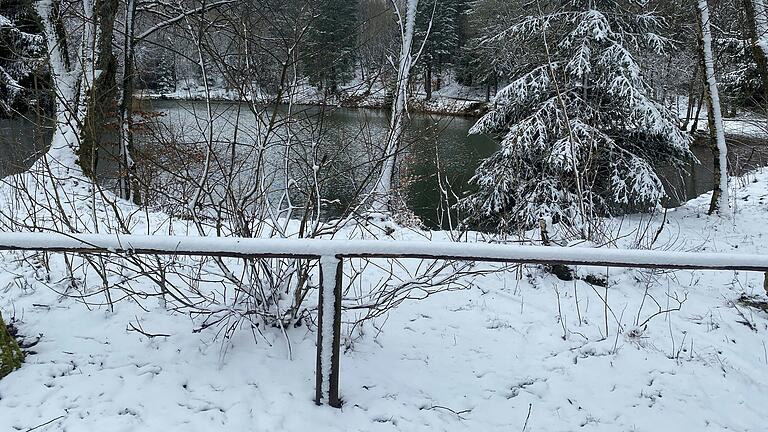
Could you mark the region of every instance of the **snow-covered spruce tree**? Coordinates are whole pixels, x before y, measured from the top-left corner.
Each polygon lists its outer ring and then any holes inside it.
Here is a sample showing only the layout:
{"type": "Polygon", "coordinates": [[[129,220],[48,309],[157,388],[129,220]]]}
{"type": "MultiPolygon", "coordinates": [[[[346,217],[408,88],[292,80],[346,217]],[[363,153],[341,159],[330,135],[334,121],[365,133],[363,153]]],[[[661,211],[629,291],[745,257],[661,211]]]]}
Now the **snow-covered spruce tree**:
{"type": "Polygon", "coordinates": [[[45,58],[45,40],[42,34],[42,28],[37,18],[31,2],[24,0],[3,0],[0,12],[0,118],[12,116],[15,112],[24,114],[31,109],[31,101],[42,103],[46,111],[50,110],[51,99],[44,90],[51,87],[47,74],[45,58]]]}
{"type": "Polygon", "coordinates": [[[663,185],[653,166],[658,163],[680,167],[693,156],[689,149],[690,138],[677,127],[674,115],[650,98],[650,90],[632,53],[642,49],[661,50],[666,41],[655,32],[663,22],[653,15],[616,0],[542,1],[523,6],[529,12],[486,39],[491,43],[503,38],[509,47],[526,47],[525,52],[516,59],[515,79],[497,95],[493,109],[476,123],[469,133],[494,135],[500,139],[500,149],[480,165],[473,180],[480,190],[460,201],[460,206],[471,212],[467,222],[512,231],[518,228],[533,226],[543,217],[580,230],[583,236],[590,236],[589,223],[594,215],[606,215],[652,208],[665,196],[663,185]]]}
{"type": "Polygon", "coordinates": [[[136,53],[137,69],[137,87],[155,92],[166,93],[176,91],[176,75],[174,54],[168,50],[151,45],[147,46],[140,46],[136,53]]]}

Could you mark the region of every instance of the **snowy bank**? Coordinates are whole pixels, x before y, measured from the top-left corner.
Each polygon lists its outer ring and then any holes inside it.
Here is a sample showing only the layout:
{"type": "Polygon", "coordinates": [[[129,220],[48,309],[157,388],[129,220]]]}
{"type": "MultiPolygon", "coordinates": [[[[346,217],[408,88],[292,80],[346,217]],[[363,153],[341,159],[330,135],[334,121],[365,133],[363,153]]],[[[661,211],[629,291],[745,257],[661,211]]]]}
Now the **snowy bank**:
{"type": "MultiPolygon", "coordinates": [[[[26,430],[42,425],[35,431],[196,431],[307,430],[434,431],[672,430],[763,431],[768,391],[766,341],[768,314],[743,302],[745,297],[757,304],[766,301],[761,274],[746,272],[657,271],[579,267],[576,272],[607,277],[607,287],[590,285],[582,280],[563,282],[534,266],[490,274],[475,280],[475,287],[408,301],[345,340],[347,348],[341,358],[341,391],[345,406],[340,410],[313,405],[315,330],[304,326],[289,329],[291,357],[281,331],[263,328],[263,338],[241,330],[224,339],[212,328],[202,328],[190,316],[126,298],[111,312],[104,306],[91,310],[74,298],[61,297],[68,283],[60,268],[31,265],[17,253],[4,253],[0,265],[0,308],[6,317],[15,316],[24,335],[45,335],[23,367],[0,382],[0,430],[26,430]]],[[[652,245],[638,233],[658,231],[662,217],[649,222],[647,215],[631,216],[616,225],[616,246],[678,251],[764,255],[768,228],[768,173],[755,173],[733,181],[733,220],[707,216],[708,195],[668,212],[663,229],[652,245]]],[[[170,232],[160,214],[148,221],[136,213],[133,228],[139,233],[170,232]]],[[[391,235],[397,242],[446,238],[446,234],[398,230],[391,235]]],[[[363,284],[380,278],[386,267],[365,269],[363,284]]],[[[343,317],[348,324],[356,321],[359,312],[348,309],[343,317]]],[[[96,292],[99,281],[86,278],[80,281],[96,292]]],[[[410,259],[401,264],[413,269],[421,263],[410,259]]],[[[87,199],[78,211],[87,211],[87,199]]],[[[172,230],[183,228],[175,221],[172,230]]]]}
{"type": "MultiPolygon", "coordinates": [[[[299,86],[294,93],[283,98],[282,103],[289,103],[313,106],[326,106],[352,108],[391,109],[391,95],[387,95],[387,89],[380,85],[366,85],[360,82],[354,82],[341,88],[339,95],[327,95],[306,83],[299,86]]],[[[421,113],[476,117],[485,114],[489,108],[489,104],[479,92],[451,83],[439,91],[435,91],[431,99],[427,101],[425,93],[417,91],[409,96],[409,111],[421,113]]],[[[197,101],[206,100],[206,88],[193,85],[178,86],[176,91],[158,92],[145,90],[135,93],[137,98],[147,100],[164,100],[197,101]]],[[[236,101],[244,99],[238,92],[221,88],[209,89],[210,98],[217,101],[236,101]]],[[[248,100],[254,100],[264,104],[274,103],[275,95],[260,93],[246,95],[248,100]]]]}

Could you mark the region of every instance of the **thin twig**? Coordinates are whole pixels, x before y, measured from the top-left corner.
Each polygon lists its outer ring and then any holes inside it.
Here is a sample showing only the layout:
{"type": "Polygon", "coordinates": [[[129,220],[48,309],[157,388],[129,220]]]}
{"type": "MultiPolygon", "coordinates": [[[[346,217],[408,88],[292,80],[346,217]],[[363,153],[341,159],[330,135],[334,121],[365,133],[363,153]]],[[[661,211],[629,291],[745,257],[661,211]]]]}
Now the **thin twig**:
{"type": "Polygon", "coordinates": [[[532,404],[529,404],[528,410],[524,425],[522,429],[522,432],[525,432],[526,429],[530,418],[532,408],[532,404]]]}
{"type": "Polygon", "coordinates": [[[464,420],[465,418],[460,415],[466,413],[473,411],[470,409],[463,410],[459,411],[456,411],[450,408],[444,406],[436,405],[432,405],[434,406],[423,408],[424,409],[430,410],[437,409],[441,409],[446,410],[456,415],[460,420],[464,420]]]}
{"type": "Polygon", "coordinates": [[[52,423],[65,417],[66,416],[62,415],[60,416],[55,418],[48,421],[44,423],[26,430],[26,432],[30,432],[32,431],[48,425],[52,423]]]}

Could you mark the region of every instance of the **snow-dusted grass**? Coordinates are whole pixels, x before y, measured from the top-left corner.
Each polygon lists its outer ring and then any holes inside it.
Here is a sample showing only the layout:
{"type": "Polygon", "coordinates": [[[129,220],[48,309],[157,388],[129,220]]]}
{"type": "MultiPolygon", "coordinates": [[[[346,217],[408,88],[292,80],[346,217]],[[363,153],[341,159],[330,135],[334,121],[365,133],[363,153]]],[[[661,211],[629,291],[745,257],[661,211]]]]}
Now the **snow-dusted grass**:
{"type": "MultiPolygon", "coordinates": [[[[264,329],[264,339],[241,330],[226,342],[216,338],[215,328],[193,333],[197,326],[185,315],[171,313],[148,301],[145,310],[127,300],[118,304],[115,311],[90,310],[74,299],[59,297],[61,275],[18,262],[18,255],[7,253],[0,264],[0,308],[6,317],[15,316],[24,335],[45,334],[23,367],[0,382],[0,430],[24,430],[55,420],[36,431],[275,431],[312,430],[431,431],[435,430],[530,431],[590,430],[612,431],[699,430],[765,431],[765,407],[768,400],[768,315],[737,303],[743,293],[766,301],[761,273],[682,271],[666,274],[624,269],[578,268],[578,274],[608,275],[608,288],[559,280],[534,266],[477,279],[476,289],[433,295],[424,300],[406,302],[351,341],[341,360],[341,393],[345,403],[341,410],[314,406],[315,332],[303,326],[289,330],[293,360],[278,329],[264,329]],[[132,325],[148,333],[169,335],[150,338],[127,328],[132,325]],[[661,309],[676,309],[683,299],[681,310],[653,316],[661,309]]],[[[733,220],[705,216],[710,197],[704,195],[669,213],[655,248],[702,252],[764,253],[768,229],[768,174],[760,173],[733,180],[733,220]]],[[[624,219],[619,247],[634,244],[633,231],[647,222],[647,215],[624,219]]],[[[400,241],[423,239],[422,233],[399,229],[393,236],[400,241]]],[[[370,267],[364,277],[374,280],[382,275],[370,267]]],[[[652,238],[661,218],[648,229],[652,238]]],[[[137,222],[136,230],[146,230],[144,223],[137,222]]]]}

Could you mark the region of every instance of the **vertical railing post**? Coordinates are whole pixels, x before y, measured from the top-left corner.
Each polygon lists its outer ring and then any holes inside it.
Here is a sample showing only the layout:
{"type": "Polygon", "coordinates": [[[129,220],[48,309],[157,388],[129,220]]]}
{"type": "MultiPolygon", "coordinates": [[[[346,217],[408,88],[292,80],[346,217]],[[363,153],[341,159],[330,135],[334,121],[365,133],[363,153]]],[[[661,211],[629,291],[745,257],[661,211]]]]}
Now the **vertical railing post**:
{"type": "Polygon", "coordinates": [[[320,287],[318,305],[318,330],[316,364],[316,395],[315,400],[318,405],[326,404],[340,409],[341,403],[339,396],[340,342],[343,265],[342,259],[334,256],[325,256],[320,258],[320,287]]]}
{"type": "Polygon", "coordinates": [[[767,270],[764,274],[764,289],[766,293],[767,296],[768,294],[768,272],[767,270]]]}

